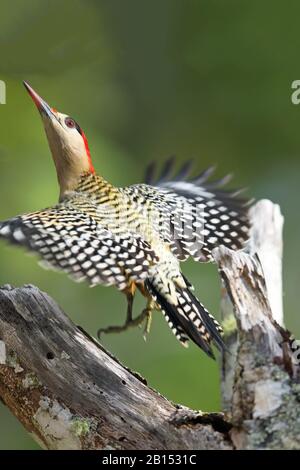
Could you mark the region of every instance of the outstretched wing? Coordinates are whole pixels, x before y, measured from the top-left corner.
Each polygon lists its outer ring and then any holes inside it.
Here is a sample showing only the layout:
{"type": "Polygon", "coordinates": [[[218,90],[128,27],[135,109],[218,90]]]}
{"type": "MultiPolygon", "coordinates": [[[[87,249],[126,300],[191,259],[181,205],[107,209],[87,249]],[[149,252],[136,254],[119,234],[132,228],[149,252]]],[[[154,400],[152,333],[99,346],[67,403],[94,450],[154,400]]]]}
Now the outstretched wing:
{"type": "Polygon", "coordinates": [[[39,254],[44,262],[51,267],[67,272],[76,282],[85,280],[92,286],[99,284],[114,285],[121,290],[125,289],[129,279],[139,282],[143,282],[147,275],[149,267],[155,262],[156,256],[149,245],[143,239],[130,233],[124,233],[120,235],[115,235],[95,221],[92,217],[69,204],[61,204],[41,211],[19,216],[0,223],[0,237],[4,238],[15,244],[20,245],[39,254]]]}
{"type": "Polygon", "coordinates": [[[158,179],[155,178],[156,165],[152,164],[147,168],[146,183],[150,186],[142,185],[149,188],[147,197],[160,213],[163,229],[164,237],[168,241],[174,254],[181,260],[185,260],[190,256],[199,261],[208,261],[212,260],[211,251],[217,246],[222,245],[235,250],[243,248],[248,239],[249,225],[248,213],[250,201],[238,197],[242,190],[229,191],[221,188],[230,180],[230,175],[219,180],[208,182],[209,177],[213,174],[214,168],[209,168],[196,177],[188,178],[192,167],[191,162],[184,164],[180,171],[173,176],[174,157],[166,162],[158,179]]]}

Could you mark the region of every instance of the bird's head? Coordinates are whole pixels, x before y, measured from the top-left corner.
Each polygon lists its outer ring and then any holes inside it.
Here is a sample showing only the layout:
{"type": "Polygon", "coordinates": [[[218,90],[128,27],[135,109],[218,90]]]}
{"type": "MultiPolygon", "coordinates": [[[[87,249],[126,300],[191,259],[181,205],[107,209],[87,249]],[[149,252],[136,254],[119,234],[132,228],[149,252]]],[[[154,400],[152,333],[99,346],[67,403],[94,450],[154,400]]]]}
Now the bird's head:
{"type": "Polygon", "coordinates": [[[50,107],[32,88],[28,83],[24,82],[24,85],[34,102],[40,112],[51,151],[56,168],[60,189],[61,196],[75,189],[82,174],[94,173],[94,169],[92,163],[87,140],[85,134],[75,120],[69,116],[58,112],[56,109],[50,107]]]}

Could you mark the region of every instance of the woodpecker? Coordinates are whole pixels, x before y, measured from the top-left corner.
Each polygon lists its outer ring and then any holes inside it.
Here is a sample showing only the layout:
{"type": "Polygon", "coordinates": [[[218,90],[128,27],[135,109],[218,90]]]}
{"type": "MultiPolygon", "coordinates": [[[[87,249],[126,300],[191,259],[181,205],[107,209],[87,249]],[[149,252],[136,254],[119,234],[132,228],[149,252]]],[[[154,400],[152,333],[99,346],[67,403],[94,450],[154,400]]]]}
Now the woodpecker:
{"type": "Polygon", "coordinates": [[[212,249],[221,244],[235,250],[242,249],[247,241],[249,232],[248,201],[239,197],[237,191],[229,191],[222,188],[228,181],[227,177],[217,181],[207,182],[214,171],[212,167],[193,178],[189,177],[191,168],[190,163],[184,165],[178,173],[174,175],[172,158],[167,161],[159,177],[155,177],[157,170],[153,163],[148,169],[145,183],[120,188],[113,185],[95,172],[86,136],[81,128],[73,118],[50,107],[33,89],[28,83],[23,82],[41,116],[56,169],[60,191],[59,202],[52,207],[15,217],[0,223],[0,236],[39,254],[44,265],[67,272],[75,281],[87,281],[90,286],[102,285],[115,286],[127,296],[127,313],[125,325],[103,328],[97,333],[122,331],[145,321],[147,333],[149,331],[152,312],[156,309],[161,311],[178,340],[186,346],[190,339],[210,356],[214,357],[212,345],[223,351],[222,327],[195,296],[191,284],[182,273],[180,263],[190,258],[200,262],[212,261],[212,249]],[[132,317],[133,299],[138,289],[147,300],[147,306],[137,318],[132,317]]]}

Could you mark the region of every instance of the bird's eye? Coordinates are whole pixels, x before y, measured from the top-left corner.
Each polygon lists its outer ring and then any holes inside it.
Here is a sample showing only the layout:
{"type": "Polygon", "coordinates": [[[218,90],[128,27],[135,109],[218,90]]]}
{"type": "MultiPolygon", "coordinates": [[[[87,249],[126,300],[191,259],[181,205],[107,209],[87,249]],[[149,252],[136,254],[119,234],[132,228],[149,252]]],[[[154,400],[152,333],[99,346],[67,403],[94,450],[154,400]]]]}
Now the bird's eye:
{"type": "Polygon", "coordinates": [[[65,119],[65,123],[68,128],[75,128],[76,125],[74,120],[72,118],[68,117],[66,118],[65,119]]]}

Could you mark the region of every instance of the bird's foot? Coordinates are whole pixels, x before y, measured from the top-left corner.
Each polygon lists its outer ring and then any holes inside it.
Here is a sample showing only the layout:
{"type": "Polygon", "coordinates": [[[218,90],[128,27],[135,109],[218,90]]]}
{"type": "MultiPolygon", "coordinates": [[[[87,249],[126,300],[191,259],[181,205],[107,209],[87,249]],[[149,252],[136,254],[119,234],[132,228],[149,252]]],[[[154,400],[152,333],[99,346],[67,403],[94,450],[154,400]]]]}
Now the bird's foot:
{"type": "Polygon", "coordinates": [[[149,333],[150,333],[151,326],[152,322],[152,310],[146,309],[141,313],[145,315],[146,320],[144,329],[143,334],[143,338],[146,342],[149,333]]]}
{"type": "Polygon", "coordinates": [[[148,334],[148,333],[150,329],[151,317],[151,313],[148,309],[144,309],[141,314],[135,318],[127,318],[127,319],[124,325],[109,326],[109,327],[99,329],[97,333],[99,340],[101,336],[104,332],[104,334],[115,333],[120,333],[126,331],[131,328],[141,325],[146,318],[146,323],[144,331],[144,339],[146,334],[148,334]]]}

